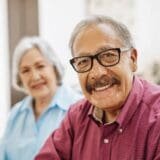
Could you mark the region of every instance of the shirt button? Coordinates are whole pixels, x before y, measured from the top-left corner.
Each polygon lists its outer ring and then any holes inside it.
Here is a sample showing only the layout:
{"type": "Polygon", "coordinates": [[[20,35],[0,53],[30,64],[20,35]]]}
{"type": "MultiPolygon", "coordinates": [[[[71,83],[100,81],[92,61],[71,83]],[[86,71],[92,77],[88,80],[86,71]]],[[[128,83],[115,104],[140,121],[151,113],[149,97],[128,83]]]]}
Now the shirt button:
{"type": "Polygon", "coordinates": [[[105,138],[104,141],[105,144],[109,143],[109,140],[105,138]]]}
{"type": "Polygon", "coordinates": [[[123,129],[121,127],[118,131],[120,132],[118,133],[122,133],[123,131],[123,129]]]}

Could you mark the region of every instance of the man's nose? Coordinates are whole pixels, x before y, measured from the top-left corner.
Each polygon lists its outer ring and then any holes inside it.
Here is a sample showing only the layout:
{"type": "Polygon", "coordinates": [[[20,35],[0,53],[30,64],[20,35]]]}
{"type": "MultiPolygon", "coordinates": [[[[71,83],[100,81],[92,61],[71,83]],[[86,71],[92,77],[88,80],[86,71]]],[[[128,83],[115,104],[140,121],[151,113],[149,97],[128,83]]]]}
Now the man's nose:
{"type": "Polygon", "coordinates": [[[99,77],[105,74],[107,74],[107,69],[108,71],[107,67],[102,66],[97,60],[98,59],[94,59],[93,61],[93,65],[91,70],[90,73],[92,76],[96,78],[97,77],[99,77]]]}

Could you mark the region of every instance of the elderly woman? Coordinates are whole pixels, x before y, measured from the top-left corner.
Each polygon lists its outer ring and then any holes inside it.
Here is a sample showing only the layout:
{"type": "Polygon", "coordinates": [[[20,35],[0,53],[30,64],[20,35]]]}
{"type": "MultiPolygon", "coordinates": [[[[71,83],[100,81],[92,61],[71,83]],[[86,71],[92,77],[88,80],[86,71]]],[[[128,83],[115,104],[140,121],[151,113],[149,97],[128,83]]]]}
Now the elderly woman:
{"type": "Polygon", "coordinates": [[[27,37],[22,39],[16,48],[14,53],[13,62],[13,84],[15,88],[28,94],[24,99],[16,104],[11,111],[5,133],[1,144],[0,153],[0,160],[32,160],[43,144],[46,139],[50,134],[53,130],[57,128],[64,116],[70,105],[71,104],[78,100],[81,96],[70,88],[62,85],[63,68],[54,52],[51,48],[45,41],[38,37],[27,37]]]}

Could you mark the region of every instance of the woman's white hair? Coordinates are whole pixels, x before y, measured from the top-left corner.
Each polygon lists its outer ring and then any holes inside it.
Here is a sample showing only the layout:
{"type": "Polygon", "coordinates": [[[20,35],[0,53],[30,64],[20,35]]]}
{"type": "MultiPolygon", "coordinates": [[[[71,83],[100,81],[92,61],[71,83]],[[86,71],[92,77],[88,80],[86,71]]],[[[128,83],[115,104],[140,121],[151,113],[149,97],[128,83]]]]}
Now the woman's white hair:
{"type": "Polygon", "coordinates": [[[12,73],[12,83],[14,88],[21,91],[25,92],[23,85],[19,76],[19,68],[20,62],[24,54],[31,49],[36,48],[37,48],[44,57],[48,59],[47,60],[53,64],[53,68],[55,69],[57,75],[58,85],[61,85],[62,81],[62,78],[64,73],[64,69],[59,59],[55,53],[55,51],[49,45],[46,41],[39,37],[33,36],[35,37],[26,37],[21,40],[16,47],[13,56],[12,73]]]}

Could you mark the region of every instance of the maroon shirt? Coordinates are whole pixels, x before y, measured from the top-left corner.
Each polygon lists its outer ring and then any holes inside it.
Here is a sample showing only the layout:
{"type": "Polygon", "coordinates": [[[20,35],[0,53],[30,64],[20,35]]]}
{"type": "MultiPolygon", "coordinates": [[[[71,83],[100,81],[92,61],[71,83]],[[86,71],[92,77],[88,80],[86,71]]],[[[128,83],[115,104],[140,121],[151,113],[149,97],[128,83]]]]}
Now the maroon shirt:
{"type": "Polygon", "coordinates": [[[78,102],[71,107],[61,125],[49,138],[41,150],[39,154],[34,160],[160,160],[160,86],[152,85],[145,81],[135,77],[133,84],[132,90],[117,119],[114,123],[108,124],[102,124],[97,121],[93,118],[91,110],[92,106],[87,100],[83,100],[78,102]]]}

